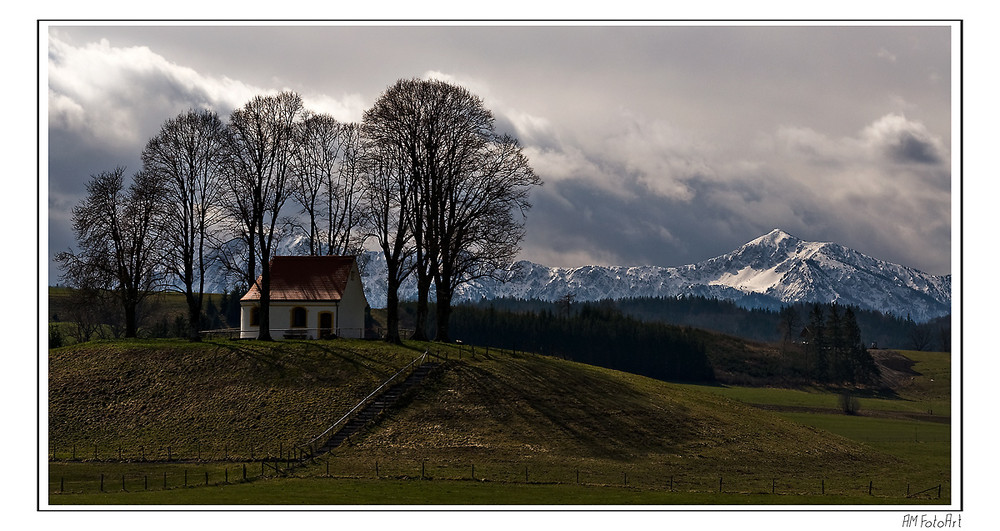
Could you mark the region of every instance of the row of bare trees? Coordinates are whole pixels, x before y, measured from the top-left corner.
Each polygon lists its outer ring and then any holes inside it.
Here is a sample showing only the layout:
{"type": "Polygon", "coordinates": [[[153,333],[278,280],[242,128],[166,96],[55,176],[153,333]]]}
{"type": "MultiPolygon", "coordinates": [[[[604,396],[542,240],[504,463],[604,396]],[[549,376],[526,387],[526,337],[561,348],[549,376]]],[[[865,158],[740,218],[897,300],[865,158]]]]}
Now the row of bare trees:
{"type": "Polygon", "coordinates": [[[127,182],[124,167],[91,176],[85,199],[72,211],[79,250],[60,253],[57,257],[70,287],[114,294],[125,314],[125,337],[134,337],[138,331],[137,308],[147,295],[169,287],[185,293],[191,339],[197,339],[208,273],[222,266],[245,288],[260,281],[260,339],[269,339],[270,263],[280,241],[296,232],[305,237],[310,255],[359,254],[370,241],[382,251],[388,268],[388,340],[398,342],[398,287],[409,274],[417,275],[419,298],[418,338],[424,334],[432,285],[437,303],[436,339],[447,340],[451,300],[456,287],[477,278],[508,275],[523,235],[530,187],[540,184],[515,138],[495,133],[493,116],[480,99],[462,87],[443,82],[413,79],[399,81],[383,93],[359,124],[342,123],[330,116],[305,110],[300,96],[291,92],[255,97],[223,121],[213,110],[189,111],[166,121],[142,152],[143,167],[127,182]]]}

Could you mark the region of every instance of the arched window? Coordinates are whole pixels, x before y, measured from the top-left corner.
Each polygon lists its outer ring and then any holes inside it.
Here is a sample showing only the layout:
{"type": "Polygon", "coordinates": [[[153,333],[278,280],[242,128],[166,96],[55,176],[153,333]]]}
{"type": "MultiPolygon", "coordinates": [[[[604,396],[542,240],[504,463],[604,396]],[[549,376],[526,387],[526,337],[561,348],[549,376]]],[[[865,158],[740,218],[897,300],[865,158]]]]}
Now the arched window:
{"type": "Polygon", "coordinates": [[[305,308],[301,307],[294,307],[291,312],[291,326],[294,327],[302,328],[307,326],[307,312],[305,308]]]}

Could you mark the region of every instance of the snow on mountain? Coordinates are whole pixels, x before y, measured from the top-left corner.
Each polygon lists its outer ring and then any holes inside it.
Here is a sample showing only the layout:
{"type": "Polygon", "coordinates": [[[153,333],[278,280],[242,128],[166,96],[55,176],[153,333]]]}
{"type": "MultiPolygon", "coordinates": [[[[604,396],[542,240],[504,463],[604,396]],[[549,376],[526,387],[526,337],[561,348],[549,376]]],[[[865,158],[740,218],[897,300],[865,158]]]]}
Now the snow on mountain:
{"type": "MultiPolygon", "coordinates": [[[[579,301],[641,297],[674,297],[690,295],[731,300],[747,308],[778,308],[783,304],[798,302],[835,302],[902,316],[910,315],[916,322],[951,313],[951,277],[930,275],[911,268],[876,259],[835,243],[808,242],[776,229],[729,253],[694,264],[677,267],[586,266],[577,268],[552,268],[525,261],[515,263],[513,280],[503,283],[492,280],[477,280],[461,286],[455,295],[456,302],[509,297],[552,301],[571,293],[579,301]]],[[[383,308],[386,300],[385,264],[380,253],[369,253],[363,272],[369,305],[383,308]]],[[[400,300],[416,299],[415,281],[411,278],[405,281],[400,291],[400,300]]]]}

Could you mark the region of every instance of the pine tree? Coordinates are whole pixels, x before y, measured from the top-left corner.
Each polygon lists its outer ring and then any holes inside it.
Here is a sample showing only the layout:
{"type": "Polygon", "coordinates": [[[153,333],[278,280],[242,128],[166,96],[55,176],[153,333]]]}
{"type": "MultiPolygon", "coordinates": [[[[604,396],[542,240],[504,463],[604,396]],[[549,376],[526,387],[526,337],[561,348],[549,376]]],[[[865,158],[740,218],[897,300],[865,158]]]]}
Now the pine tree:
{"type": "Polygon", "coordinates": [[[831,305],[826,324],[831,367],[831,375],[836,382],[853,381],[853,373],[844,323],[838,305],[834,303],[831,305]]]}
{"type": "Polygon", "coordinates": [[[816,302],[810,311],[808,324],[805,330],[809,351],[811,355],[813,377],[818,381],[823,382],[827,381],[829,377],[829,362],[827,354],[827,347],[826,328],[823,309],[821,305],[816,302]]]}
{"type": "Polygon", "coordinates": [[[864,345],[861,335],[861,330],[857,323],[855,315],[851,308],[847,308],[842,319],[843,323],[844,337],[851,373],[850,382],[855,383],[877,383],[880,372],[873,358],[864,345]]]}

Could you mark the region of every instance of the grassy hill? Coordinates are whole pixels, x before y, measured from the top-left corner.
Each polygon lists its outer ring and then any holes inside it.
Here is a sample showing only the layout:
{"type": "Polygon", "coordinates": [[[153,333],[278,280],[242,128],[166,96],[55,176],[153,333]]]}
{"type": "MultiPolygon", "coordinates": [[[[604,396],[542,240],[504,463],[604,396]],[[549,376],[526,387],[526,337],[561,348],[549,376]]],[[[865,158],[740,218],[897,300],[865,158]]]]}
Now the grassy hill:
{"type": "Polygon", "coordinates": [[[530,473],[556,481],[568,480],[571,470],[614,481],[642,476],[708,478],[771,478],[793,475],[799,478],[869,477],[906,470],[908,463],[868,446],[707,391],[549,357],[478,350],[475,357],[453,345],[412,343],[398,348],[375,342],[339,340],[266,344],[225,340],[191,344],[177,339],[85,343],[52,350],[49,357],[49,457],[82,459],[115,457],[120,450],[124,459],[164,458],[168,447],[174,459],[245,459],[278,454],[322,431],[383,380],[427,348],[449,360],[406,404],[331,456],[340,469],[361,476],[377,461],[383,475],[416,476],[416,463],[428,463],[438,477],[488,476],[501,479],[530,473]]]}
{"type": "Polygon", "coordinates": [[[552,480],[567,479],[566,471],[583,469],[615,482],[624,470],[646,475],[714,478],[718,476],[797,477],[851,476],[900,466],[898,459],[856,442],[785,420],[779,416],[703,390],[601,368],[539,356],[494,355],[455,363],[431,385],[425,387],[410,403],[354,445],[336,451],[337,458],[446,463],[459,470],[472,465],[514,478],[521,466],[551,470],[552,480]]]}
{"type": "Polygon", "coordinates": [[[248,456],[253,448],[256,455],[277,454],[279,447],[287,448],[323,431],[328,425],[419,353],[408,349],[390,348],[380,343],[314,342],[290,343],[266,343],[230,341],[191,343],[181,340],[93,341],[49,351],[49,448],[65,457],[76,445],[83,455],[91,455],[95,444],[105,456],[121,447],[132,457],[142,451],[147,458],[162,455],[169,445],[173,456],[191,457],[198,451],[248,456]]]}

